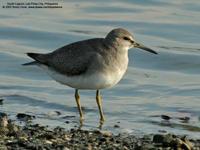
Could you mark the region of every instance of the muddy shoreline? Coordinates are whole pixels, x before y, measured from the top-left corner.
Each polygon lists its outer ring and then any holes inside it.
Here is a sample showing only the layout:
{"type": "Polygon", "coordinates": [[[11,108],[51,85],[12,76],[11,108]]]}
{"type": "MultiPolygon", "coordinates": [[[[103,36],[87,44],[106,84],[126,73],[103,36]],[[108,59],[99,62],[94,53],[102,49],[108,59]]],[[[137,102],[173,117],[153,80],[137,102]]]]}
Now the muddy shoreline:
{"type": "MultiPolygon", "coordinates": [[[[0,113],[0,149],[5,150],[16,149],[14,150],[31,149],[39,150],[48,149],[52,149],[65,150],[72,149],[76,150],[81,149],[85,150],[102,149],[112,150],[113,149],[126,150],[130,149],[143,150],[149,150],[147,149],[157,150],[155,149],[163,150],[173,149],[182,150],[180,149],[189,150],[193,149],[196,150],[200,149],[200,139],[189,139],[185,136],[175,135],[167,133],[163,134],[149,134],[142,137],[138,137],[133,135],[126,134],[122,134],[114,135],[111,131],[95,130],[82,130],[78,128],[74,128],[67,131],[64,128],[58,127],[51,129],[46,126],[43,126],[38,124],[26,123],[22,126],[19,126],[16,122],[9,119],[7,114],[3,113],[0,113]]],[[[16,114],[17,119],[25,117],[29,119],[35,119],[30,116],[25,114],[16,114]]],[[[27,121],[26,119],[23,121],[27,121]]]]}

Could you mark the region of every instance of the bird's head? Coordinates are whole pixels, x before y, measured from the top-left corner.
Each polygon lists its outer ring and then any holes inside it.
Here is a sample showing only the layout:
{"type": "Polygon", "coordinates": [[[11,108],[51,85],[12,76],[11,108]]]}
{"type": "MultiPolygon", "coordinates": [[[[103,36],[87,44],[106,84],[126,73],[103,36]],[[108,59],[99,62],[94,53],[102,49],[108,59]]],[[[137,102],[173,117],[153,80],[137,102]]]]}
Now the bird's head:
{"type": "Polygon", "coordinates": [[[113,45],[113,46],[117,47],[122,50],[127,50],[131,48],[135,48],[134,47],[142,49],[152,53],[156,54],[158,53],[153,50],[135,41],[135,40],[132,34],[130,33],[126,30],[122,28],[116,28],[118,29],[114,29],[107,34],[106,38],[105,38],[108,43],[112,43],[113,45]]]}

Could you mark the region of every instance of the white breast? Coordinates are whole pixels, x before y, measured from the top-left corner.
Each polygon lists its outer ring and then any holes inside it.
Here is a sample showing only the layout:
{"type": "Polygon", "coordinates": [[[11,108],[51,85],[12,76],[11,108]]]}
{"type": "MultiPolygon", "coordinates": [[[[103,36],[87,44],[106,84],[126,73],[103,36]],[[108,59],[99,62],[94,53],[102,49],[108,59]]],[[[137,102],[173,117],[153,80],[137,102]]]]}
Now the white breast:
{"type": "Polygon", "coordinates": [[[90,75],[87,74],[74,76],[67,76],[59,73],[48,68],[47,66],[41,65],[40,67],[44,69],[54,80],[62,84],[69,86],[73,88],[80,89],[94,89],[92,90],[100,89],[109,88],[115,85],[120,81],[124,74],[126,70],[126,68],[122,69],[118,69],[115,71],[111,73],[107,74],[100,72],[95,73],[90,75]]]}
{"type": "Polygon", "coordinates": [[[55,71],[44,65],[40,65],[40,67],[44,69],[53,79],[62,84],[67,85],[73,88],[80,89],[94,89],[94,90],[98,89],[109,88],[115,85],[121,80],[127,69],[128,63],[128,57],[127,53],[124,53],[124,55],[121,55],[119,59],[123,59],[120,61],[119,62],[121,63],[113,64],[113,66],[109,66],[106,71],[103,72],[99,71],[96,72],[91,74],[87,73],[82,75],[73,76],[69,76],[61,74],[55,71]]]}

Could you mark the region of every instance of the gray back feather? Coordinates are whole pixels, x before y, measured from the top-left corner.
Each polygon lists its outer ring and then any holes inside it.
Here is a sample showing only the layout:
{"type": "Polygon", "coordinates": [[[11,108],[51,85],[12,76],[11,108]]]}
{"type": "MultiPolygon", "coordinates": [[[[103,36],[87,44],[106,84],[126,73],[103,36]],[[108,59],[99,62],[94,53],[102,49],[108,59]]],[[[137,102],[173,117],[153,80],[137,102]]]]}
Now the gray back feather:
{"type": "Polygon", "coordinates": [[[49,66],[51,68],[63,74],[65,74],[69,76],[78,75],[86,72],[89,67],[91,66],[93,61],[99,61],[98,59],[102,52],[102,49],[105,49],[106,47],[105,43],[103,38],[95,38],[97,39],[92,39],[76,42],[65,46],[58,49],[51,53],[47,54],[45,54],[46,63],[45,64],[49,66]]]}

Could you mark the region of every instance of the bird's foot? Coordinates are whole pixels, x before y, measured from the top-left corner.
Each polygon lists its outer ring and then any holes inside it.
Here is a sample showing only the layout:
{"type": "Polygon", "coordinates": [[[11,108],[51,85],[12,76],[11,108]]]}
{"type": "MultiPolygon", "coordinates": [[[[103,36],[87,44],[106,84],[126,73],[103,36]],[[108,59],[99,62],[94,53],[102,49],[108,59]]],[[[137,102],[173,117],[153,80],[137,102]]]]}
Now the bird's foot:
{"type": "Polygon", "coordinates": [[[79,119],[80,123],[80,126],[82,126],[84,121],[84,117],[80,117],[80,121],[79,119]]]}
{"type": "Polygon", "coordinates": [[[102,116],[99,122],[99,129],[102,129],[102,127],[105,121],[105,118],[103,117],[102,116]]]}

